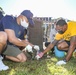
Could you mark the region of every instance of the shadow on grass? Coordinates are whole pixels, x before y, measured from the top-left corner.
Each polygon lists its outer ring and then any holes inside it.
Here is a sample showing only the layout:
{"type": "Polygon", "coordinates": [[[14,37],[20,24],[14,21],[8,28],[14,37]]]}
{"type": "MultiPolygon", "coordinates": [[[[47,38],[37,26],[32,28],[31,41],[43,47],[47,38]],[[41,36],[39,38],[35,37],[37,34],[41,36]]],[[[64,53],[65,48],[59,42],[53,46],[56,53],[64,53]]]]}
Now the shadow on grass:
{"type": "Polygon", "coordinates": [[[48,75],[46,74],[50,75],[50,72],[47,68],[47,61],[45,57],[43,57],[43,58],[39,60],[33,59],[31,59],[31,56],[27,55],[28,59],[27,61],[22,63],[18,63],[6,60],[3,60],[4,63],[9,66],[9,70],[5,71],[1,71],[0,74],[1,75],[48,75]]]}
{"type": "Polygon", "coordinates": [[[50,74],[49,70],[47,70],[47,67],[46,60],[44,59],[40,60],[36,61],[38,60],[28,60],[27,62],[21,63],[17,63],[9,61],[4,61],[5,64],[9,66],[10,69],[6,71],[2,71],[1,70],[0,75],[47,75],[48,72],[50,74]]]}

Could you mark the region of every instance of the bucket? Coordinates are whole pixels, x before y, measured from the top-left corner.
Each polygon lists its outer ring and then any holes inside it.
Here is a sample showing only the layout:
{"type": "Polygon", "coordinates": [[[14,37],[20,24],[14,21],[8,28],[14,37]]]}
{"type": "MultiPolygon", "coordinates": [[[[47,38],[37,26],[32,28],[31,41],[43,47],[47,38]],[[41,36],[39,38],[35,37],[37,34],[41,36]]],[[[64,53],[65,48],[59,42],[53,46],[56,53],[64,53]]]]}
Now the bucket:
{"type": "Polygon", "coordinates": [[[55,45],[54,50],[55,48],[54,52],[55,50],[55,56],[58,57],[64,57],[65,53],[65,51],[60,50],[59,51],[55,45]]]}

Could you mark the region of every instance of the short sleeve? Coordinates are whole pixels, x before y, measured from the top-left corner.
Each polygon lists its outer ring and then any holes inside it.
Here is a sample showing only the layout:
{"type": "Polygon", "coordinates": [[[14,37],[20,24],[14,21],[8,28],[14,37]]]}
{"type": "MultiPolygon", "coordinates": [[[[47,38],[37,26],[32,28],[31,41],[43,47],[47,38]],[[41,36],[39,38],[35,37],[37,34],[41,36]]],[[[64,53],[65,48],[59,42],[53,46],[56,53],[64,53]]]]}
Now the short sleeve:
{"type": "Polygon", "coordinates": [[[63,35],[62,35],[58,33],[56,34],[54,39],[59,40],[63,38],[63,35]]]}
{"type": "Polygon", "coordinates": [[[2,22],[4,29],[12,29],[13,23],[12,25],[13,21],[13,17],[11,16],[6,15],[2,20],[2,22]]]}

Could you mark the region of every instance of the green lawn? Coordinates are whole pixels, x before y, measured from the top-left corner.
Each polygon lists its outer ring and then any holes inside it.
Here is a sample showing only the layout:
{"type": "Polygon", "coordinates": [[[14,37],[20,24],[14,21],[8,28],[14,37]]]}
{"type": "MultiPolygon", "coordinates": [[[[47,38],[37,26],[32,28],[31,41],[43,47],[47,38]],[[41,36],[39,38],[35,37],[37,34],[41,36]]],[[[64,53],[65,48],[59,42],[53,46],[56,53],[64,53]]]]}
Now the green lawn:
{"type": "Polygon", "coordinates": [[[58,58],[53,55],[51,58],[47,59],[48,58],[43,58],[40,60],[27,60],[27,62],[21,63],[17,63],[10,61],[4,60],[4,63],[9,66],[9,70],[5,71],[0,71],[0,75],[76,75],[76,57],[73,56],[71,59],[66,65],[58,66],[55,65],[58,60],[62,59],[63,58],[58,58]]]}

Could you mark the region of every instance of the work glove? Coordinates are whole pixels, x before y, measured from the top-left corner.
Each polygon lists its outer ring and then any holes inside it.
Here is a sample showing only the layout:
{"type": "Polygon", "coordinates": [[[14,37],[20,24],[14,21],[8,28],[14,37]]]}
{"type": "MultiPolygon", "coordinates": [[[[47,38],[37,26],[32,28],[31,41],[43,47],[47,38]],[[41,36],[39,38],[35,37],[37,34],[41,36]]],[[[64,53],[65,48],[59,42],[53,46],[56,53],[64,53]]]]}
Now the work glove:
{"type": "Polygon", "coordinates": [[[36,59],[38,60],[43,57],[44,53],[43,55],[43,52],[40,52],[40,53],[36,55],[36,59]]]}
{"type": "Polygon", "coordinates": [[[34,48],[37,52],[36,54],[39,54],[40,52],[40,47],[38,45],[34,45],[33,49],[34,48]]]}
{"type": "Polygon", "coordinates": [[[38,51],[40,50],[40,47],[38,45],[34,45],[34,47],[33,48],[38,51]]]}
{"type": "Polygon", "coordinates": [[[59,61],[55,64],[58,65],[63,65],[67,63],[63,60],[59,61]]]}
{"type": "Polygon", "coordinates": [[[21,51],[25,51],[26,52],[27,51],[33,53],[32,46],[28,45],[21,51]]]}

